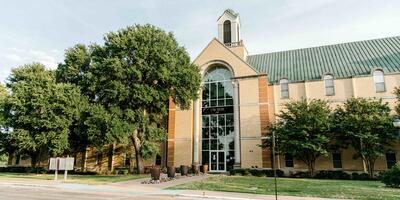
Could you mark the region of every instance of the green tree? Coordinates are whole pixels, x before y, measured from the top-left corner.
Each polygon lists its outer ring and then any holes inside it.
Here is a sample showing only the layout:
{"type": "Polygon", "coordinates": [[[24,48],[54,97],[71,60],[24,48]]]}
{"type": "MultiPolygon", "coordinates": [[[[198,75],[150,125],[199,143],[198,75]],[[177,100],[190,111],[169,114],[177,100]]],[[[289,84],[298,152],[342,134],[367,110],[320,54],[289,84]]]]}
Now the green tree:
{"type": "Polygon", "coordinates": [[[79,88],[71,84],[65,83],[56,83],[54,72],[45,69],[43,65],[35,63],[13,69],[11,74],[8,79],[7,87],[10,89],[11,93],[5,104],[7,122],[7,126],[12,128],[10,138],[20,153],[28,154],[31,158],[32,166],[36,166],[38,160],[40,162],[40,156],[45,153],[53,156],[62,154],[68,147],[69,128],[81,109],[80,107],[84,101],[80,94],[79,88]]]}
{"type": "Polygon", "coordinates": [[[398,87],[396,87],[394,91],[394,93],[396,96],[397,102],[397,106],[396,104],[395,110],[398,116],[400,116],[400,88],[398,87]]]}
{"type": "MultiPolygon", "coordinates": [[[[318,157],[327,155],[330,139],[330,109],[328,104],[326,101],[318,100],[313,100],[309,101],[305,100],[300,100],[287,103],[284,109],[276,116],[279,118],[277,122],[269,126],[269,132],[275,134],[276,142],[276,148],[277,152],[290,154],[295,158],[300,160],[305,163],[311,176],[314,176],[315,162],[318,157]]],[[[263,144],[266,146],[271,146],[271,138],[263,144]]]]}
{"type": "Polygon", "coordinates": [[[361,158],[365,164],[369,175],[372,179],[374,175],[374,167],[376,159],[384,155],[385,151],[391,146],[393,141],[395,141],[396,133],[392,123],[393,123],[393,119],[390,113],[390,109],[387,103],[382,103],[382,100],[373,100],[362,98],[352,98],[347,100],[344,104],[336,109],[333,115],[333,124],[335,125],[333,130],[336,142],[341,146],[346,147],[350,145],[355,149],[356,153],[353,158],[361,158]]]}
{"type": "MultiPolygon", "coordinates": [[[[113,116],[118,128],[114,131],[107,133],[114,133],[112,139],[125,140],[130,140],[135,147],[137,168],[140,173],[144,171],[143,159],[154,155],[158,151],[157,142],[165,140],[166,136],[166,119],[168,112],[168,102],[171,97],[183,110],[189,108],[192,100],[197,98],[201,80],[198,67],[190,63],[190,59],[185,49],[178,44],[173,35],[151,25],[136,25],[106,34],[103,45],[92,45],[88,47],[79,45],[67,50],[65,63],[59,66],[57,72],[59,79],[79,85],[83,94],[87,96],[90,102],[103,106],[105,112],[113,116]]],[[[93,130],[97,126],[92,126],[93,130]]]]}
{"type": "Polygon", "coordinates": [[[4,85],[0,83],[0,157],[4,159],[6,156],[13,154],[15,150],[15,146],[14,146],[9,133],[8,128],[6,125],[6,117],[5,108],[6,104],[5,104],[8,97],[8,94],[6,89],[4,85]]]}

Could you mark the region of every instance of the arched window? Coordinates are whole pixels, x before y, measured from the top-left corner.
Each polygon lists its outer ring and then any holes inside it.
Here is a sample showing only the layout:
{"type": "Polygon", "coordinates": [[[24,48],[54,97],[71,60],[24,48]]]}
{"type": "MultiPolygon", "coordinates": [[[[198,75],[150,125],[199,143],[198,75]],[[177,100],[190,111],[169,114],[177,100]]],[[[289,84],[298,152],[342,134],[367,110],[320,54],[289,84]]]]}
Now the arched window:
{"type": "Polygon", "coordinates": [[[280,80],[280,84],[281,98],[284,99],[289,98],[289,92],[288,79],[282,79],[280,80]]]}
{"type": "Polygon", "coordinates": [[[205,74],[203,78],[202,109],[202,133],[201,137],[202,145],[202,164],[209,164],[209,170],[212,172],[224,172],[233,169],[235,153],[235,138],[234,115],[234,101],[233,97],[234,89],[232,81],[233,75],[229,69],[221,65],[217,65],[210,68],[205,74]]]}
{"type": "Polygon", "coordinates": [[[376,92],[383,92],[387,89],[385,89],[385,85],[384,74],[382,70],[375,70],[373,73],[373,77],[375,85],[376,92]]]}
{"type": "Polygon", "coordinates": [[[207,71],[207,72],[204,76],[203,103],[203,107],[229,106],[233,106],[233,94],[232,75],[230,70],[224,67],[216,66],[207,71]]]}
{"type": "Polygon", "coordinates": [[[231,22],[228,20],[226,20],[223,25],[223,34],[224,44],[231,43],[231,22]]]}
{"type": "Polygon", "coordinates": [[[334,77],[332,75],[328,74],[329,75],[325,75],[324,78],[325,90],[326,96],[333,96],[335,94],[334,85],[334,77]]]}

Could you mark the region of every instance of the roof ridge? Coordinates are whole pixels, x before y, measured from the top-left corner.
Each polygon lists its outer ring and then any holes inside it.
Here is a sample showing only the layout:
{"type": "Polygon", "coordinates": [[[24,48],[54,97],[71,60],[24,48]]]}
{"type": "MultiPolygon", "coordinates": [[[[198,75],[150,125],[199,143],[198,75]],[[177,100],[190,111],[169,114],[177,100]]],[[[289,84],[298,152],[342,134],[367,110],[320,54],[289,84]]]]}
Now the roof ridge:
{"type": "Polygon", "coordinates": [[[309,49],[319,48],[324,47],[329,47],[341,45],[357,43],[364,42],[376,41],[381,40],[395,38],[400,38],[400,35],[396,35],[398,36],[392,36],[379,38],[363,40],[354,41],[348,42],[344,42],[335,44],[331,44],[316,46],[301,48],[299,48],[287,50],[276,51],[264,53],[260,53],[249,55],[248,56],[248,57],[255,56],[263,55],[268,54],[278,53],[294,51],[309,49]]]}

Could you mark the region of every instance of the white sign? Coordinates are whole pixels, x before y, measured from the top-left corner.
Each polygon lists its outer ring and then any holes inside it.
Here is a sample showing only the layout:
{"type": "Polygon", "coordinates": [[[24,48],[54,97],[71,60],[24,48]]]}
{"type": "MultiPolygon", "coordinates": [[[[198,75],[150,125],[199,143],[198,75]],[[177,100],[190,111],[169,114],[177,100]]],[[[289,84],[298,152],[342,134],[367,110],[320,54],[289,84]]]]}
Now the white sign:
{"type": "Polygon", "coordinates": [[[58,158],[59,157],[55,158],[50,158],[49,169],[50,170],[73,170],[74,166],[74,158],[72,157],[62,158],[58,158]]]}
{"type": "Polygon", "coordinates": [[[50,170],[57,170],[57,158],[50,158],[49,169],[50,170]]]}

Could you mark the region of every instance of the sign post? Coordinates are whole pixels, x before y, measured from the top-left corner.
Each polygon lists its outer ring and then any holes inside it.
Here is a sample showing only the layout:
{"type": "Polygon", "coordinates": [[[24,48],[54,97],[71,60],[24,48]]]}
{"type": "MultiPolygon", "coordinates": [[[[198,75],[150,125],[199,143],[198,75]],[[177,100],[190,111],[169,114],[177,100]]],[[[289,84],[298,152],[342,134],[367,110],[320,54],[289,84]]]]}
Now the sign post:
{"type": "Polygon", "coordinates": [[[69,170],[73,170],[74,166],[74,158],[72,158],[68,156],[67,158],[62,158],[58,157],[54,158],[50,158],[49,169],[50,170],[55,170],[55,175],[54,180],[57,181],[58,179],[58,171],[60,170],[64,170],[64,181],[67,181],[67,171],[69,170]]]}

